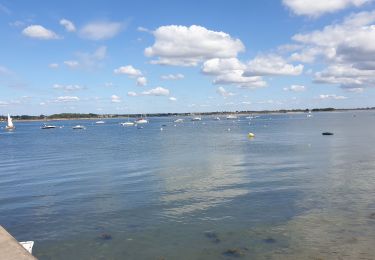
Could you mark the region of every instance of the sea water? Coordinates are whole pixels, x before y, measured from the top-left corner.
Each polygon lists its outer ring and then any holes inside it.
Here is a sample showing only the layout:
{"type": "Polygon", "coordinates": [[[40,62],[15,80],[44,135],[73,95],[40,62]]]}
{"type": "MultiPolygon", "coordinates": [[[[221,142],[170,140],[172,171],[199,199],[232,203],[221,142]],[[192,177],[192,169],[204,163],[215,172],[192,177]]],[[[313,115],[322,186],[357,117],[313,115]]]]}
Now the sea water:
{"type": "Polygon", "coordinates": [[[228,259],[239,257],[243,259],[375,259],[375,111],[352,111],[347,112],[314,113],[310,118],[305,113],[296,114],[262,115],[251,119],[241,116],[236,120],[214,120],[215,116],[206,116],[199,122],[192,122],[187,116],[183,123],[173,123],[177,117],[152,118],[141,128],[120,126],[121,119],[108,119],[105,124],[96,124],[93,120],[53,121],[58,128],[46,130],[39,129],[43,122],[15,122],[16,130],[12,132],[1,131],[0,137],[0,223],[20,241],[35,240],[33,254],[40,259],[228,259]],[[72,126],[79,124],[86,126],[86,130],[73,130],[72,126]],[[334,136],[322,136],[323,131],[333,132],[334,136]],[[255,133],[255,138],[248,139],[248,132],[255,133]]]}

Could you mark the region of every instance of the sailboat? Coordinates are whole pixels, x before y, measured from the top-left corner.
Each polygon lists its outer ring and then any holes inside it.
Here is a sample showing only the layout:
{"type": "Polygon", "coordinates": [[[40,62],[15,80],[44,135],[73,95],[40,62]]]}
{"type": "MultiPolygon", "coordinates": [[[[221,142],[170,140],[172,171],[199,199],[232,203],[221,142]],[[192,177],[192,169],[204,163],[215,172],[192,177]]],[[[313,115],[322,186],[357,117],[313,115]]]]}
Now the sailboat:
{"type": "Polygon", "coordinates": [[[130,122],[129,119],[129,115],[128,117],[128,121],[126,122],[119,123],[123,126],[134,126],[135,123],[134,122],[130,122]]]}
{"type": "Polygon", "coordinates": [[[138,118],[135,122],[135,124],[145,124],[149,122],[146,118],[147,117],[142,117],[138,118]]]}
{"type": "Polygon", "coordinates": [[[6,130],[11,131],[15,129],[15,126],[13,124],[12,119],[9,114],[8,112],[7,126],[5,128],[6,130]]]}

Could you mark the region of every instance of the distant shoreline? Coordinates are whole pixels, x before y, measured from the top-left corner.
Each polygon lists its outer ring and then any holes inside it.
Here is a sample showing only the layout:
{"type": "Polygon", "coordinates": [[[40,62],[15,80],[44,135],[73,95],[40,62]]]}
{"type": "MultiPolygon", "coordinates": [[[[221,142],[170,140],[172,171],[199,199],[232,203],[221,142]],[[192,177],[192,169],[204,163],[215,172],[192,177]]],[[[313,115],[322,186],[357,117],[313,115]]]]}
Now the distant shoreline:
{"type": "MultiPolygon", "coordinates": [[[[246,115],[253,114],[257,115],[264,114],[294,114],[314,112],[334,112],[357,111],[364,111],[375,110],[375,107],[370,107],[368,108],[354,108],[344,109],[326,108],[304,109],[280,110],[247,111],[238,111],[232,112],[228,111],[218,112],[185,113],[158,113],[146,114],[146,117],[175,117],[198,116],[225,116],[233,114],[240,115],[246,115]]],[[[116,119],[120,119],[135,118],[144,117],[144,114],[96,114],[90,113],[86,114],[78,113],[63,113],[59,114],[54,114],[49,116],[39,115],[41,116],[18,115],[12,116],[14,121],[40,121],[83,120],[95,120],[116,119]]],[[[0,121],[6,121],[6,116],[0,116],[0,121]]]]}

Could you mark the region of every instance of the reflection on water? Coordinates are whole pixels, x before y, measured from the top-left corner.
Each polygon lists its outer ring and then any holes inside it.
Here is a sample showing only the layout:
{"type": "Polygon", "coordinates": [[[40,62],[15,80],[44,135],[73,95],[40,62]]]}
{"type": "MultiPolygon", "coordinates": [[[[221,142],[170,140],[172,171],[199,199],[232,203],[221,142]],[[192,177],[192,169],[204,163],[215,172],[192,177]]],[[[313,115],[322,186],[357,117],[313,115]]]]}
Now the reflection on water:
{"type": "Polygon", "coordinates": [[[217,121],[205,117],[202,122],[190,122],[174,125],[173,118],[154,118],[143,129],[121,127],[115,119],[103,125],[96,125],[89,121],[62,121],[55,124],[66,127],[52,130],[41,130],[37,122],[18,122],[16,131],[10,134],[5,132],[0,133],[2,164],[0,174],[0,224],[4,226],[20,240],[36,240],[34,254],[41,259],[226,259],[238,256],[244,259],[373,259],[375,239],[375,153],[375,117],[373,112],[357,112],[354,118],[352,112],[340,113],[318,113],[308,119],[305,114],[265,115],[250,121],[244,117],[237,121],[225,120],[217,121]],[[78,124],[87,126],[86,131],[72,131],[71,126],[78,124]],[[321,136],[322,131],[335,132],[333,136],[321,136]],[[256,134],[255,139],[247,139],[248,131],[256,134]]]}

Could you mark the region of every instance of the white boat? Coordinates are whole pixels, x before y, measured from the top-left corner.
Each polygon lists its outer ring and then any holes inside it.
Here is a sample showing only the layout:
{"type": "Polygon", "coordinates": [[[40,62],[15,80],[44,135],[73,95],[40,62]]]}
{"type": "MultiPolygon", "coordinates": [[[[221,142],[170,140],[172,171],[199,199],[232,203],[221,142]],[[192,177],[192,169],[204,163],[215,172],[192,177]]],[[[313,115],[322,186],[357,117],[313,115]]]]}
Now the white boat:
{"type": "Polygon", "coordinates": [[[18,242],[31,254],[32,254],[33,244],[34,246],[34,241],[26,241],[24,242],[18,242]]]}
{"type": "Polygon", "coordinates": [[[8,112],[7,126],[5,128],[6,130],[11,131],[15,129],[15,126],[13,124],[12,119],[9,114],[8,112]]]}
{"type": "Polygon", "coordinates": [[[84,126],[80,125],[75,125],[77,126],[73,126],[72,129],[76,130],[81,129],[86,129],[84,126]]]}
{"type": "Polygon", "coordinates": [[[57,127],[53,125],[48,125],[44,124],[41,128],[42,129],[53,129],[57,127]]]}
{"type": "Polygon", "coordinates": [[[173,122],[177,123],[181,123],[185,120],[181,119],[177,119],[173,122]]]}
{"type": "Polygon", "coordinates": [[[104,124],[106,122],[101,120],[94,123],[98,124],[104,124]]]}
{"type": "Polygon", "coordinates": [[[215,117],[214,120],[219,121],[221,120],[220,117],[215,117]]]}
{"type": "Polygon", "coordinates": [[[133,122],[128,121],[128,122],[119,123],[123,126],[133,126],[136,124],[133,122]]]}
{"type": "Polygon", "coordinates": [[[144,118],[139,118],[134,122],[137,124],[144,124],[148,123],[148,120],[144,118]]]}
{"type": "Polygon", "coordinates": [[[239,118],[235,115],[229,115],[225,118],[229,120],[231,119],[235,119],[239,118]]]}
{"type": "Polygon", "coordinates": [[[190,120],[193,121],[200,121],[203,119],[200,117],[194,117],[190,120]]]}

